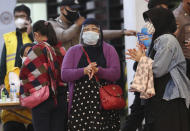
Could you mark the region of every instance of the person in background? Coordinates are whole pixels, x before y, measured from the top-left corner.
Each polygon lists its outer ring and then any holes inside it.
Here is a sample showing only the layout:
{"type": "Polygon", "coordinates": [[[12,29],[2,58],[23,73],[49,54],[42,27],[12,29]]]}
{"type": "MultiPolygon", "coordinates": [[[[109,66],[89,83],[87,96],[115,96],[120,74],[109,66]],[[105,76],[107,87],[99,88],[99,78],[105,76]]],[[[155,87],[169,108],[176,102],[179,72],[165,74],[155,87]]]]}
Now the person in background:
{"type": "MultiPolygon", "coordinates": [[[[15,79],[16,83],[13,84],[17,85],[21,85],[20,84],[20,78],[19,80],[17,79],[14,78],[14,76],[10,76],[10,72],[16,72],[16,73],[18,77],[19,78],[20,68],[18,67],[16,67],[11,70],[9,70],[5,77],[5,82],[4,80],[6,90],[8,91],[8,94],[10,94],[10,82],[8,82],[13,80],[9,80],[13,78],[14,79],[15,79]],[[18,80],[19,82],[17,82],[18,80]]],[[[30,43],[28,43],[24,45],[19,52],[20,57],[21,59],[21,63],[23,63],[26,58],[28,53],[29,53],[30,49],[36,44],[30,43]]],[[[14,80],[12,81],[14,82],[14,80]]]]}
{"type": "Polygon", "coordinates": [[[186,59],[187,65],[187,75],[190,80],[190,0],[183,0],[182,2],[177,9],[174,10],[174,14],[179,27],[178,28],[178,33],[177,31],[176,36],[182,48],[184,55],[186,59]]]}
{"type": "MultiPolygon", "coordinates": [[[[61,12],[59,17],[54,20],[51,20],[49,21],[52,25],[56,33],[57,39],[62,42],[62,46],[64,46],[67,51],[70,47],[75,45],[79,43],[79,37],[82,23],[85,21],[85,18],[81,16],[80,15],[79,10],[80,6],[77,0],[63,0],[61,3],[60,12],[61,12]]],[[[124,36],[131,36],[131,35],[135,36],[136,34],[136,32],[135,31],[127,30],[103,30],[104,39],[106,40],[110,40],[116,38],[118,38],[124,36]]]]}
{"type": "Polygon", "coordinates": [[[33,30],[34,38],[37,43],[35,46],[33,46],[22,66],[20,74],[21,86],[20,91],[21,97],[27,96],[28,92],[30,95],[29,90],[35,88],[39,89],[41,87],[48,85],[50,88],[49,98],[38,105],[36,107],[32,108],[32,119],[35,131],[64,131],[64,116],[60,113],[65,112],[60,109],[59,108],[61,103],[58,103],[58,106],[56,101],[60,102],[57,98],[57,91],[59,87],[60,71],[60,66],[55,51],[53,47],[57,45],[58,42],[56,37],[55,32],[52,26],[49,22],[42,20],[38,20],[33,26],[33,30]],[[51,59],[52,67],[50,64],[50,58],[51,59]],[[51,83],[50,79],[52,79],[51,83]],[[48,45],[49,49],[47,47],[48,45]],[[54,86],[51,85],[53,84],[54,86]]]}
{"type": "MultiPolygon", "coordinates": [[[[190,80],[190,0],[182,0],[182,1],[178,7],[178,8],[175,9],[173,13],[174,13],[178,26],[178,31],[176,32],[176,36],[180,44],[184,54],[186,61],[187,71],[187,75],[190,80]]],[[[189,120],[190,118],[190,109],[189,111],[189,120]]]]}
{"type": "MultiPolygon", "coordinates": [[[[20,78],[19,80],[20,69],[19,67],[15,67],[13,68],[7,72],[6,76],[5,77],[5,82],[4,80],[6,91],[8,91],[8,94],[10,94],[10,83],[14,83],[14,85],[18,86],[16,87],[21,87],[17,85],[20,85],[20,78]]],[[[36,44],[28,43],[24,45],[19,52],[20,56],[21,60],[22,58],[22,63],[24,62],[25,58],[26,58],[28,53],[32,46],[33,46],[36,44]]],[[[27,125],[26,128],[23,124],[23,126],[19,125],[24,129],[21,130],[26,131],[34,131],[32,124],[27,125]]],[[[24,115],[26,114],[19,114],[25,117],[22,118],[26,119],[31,120],[31,118],[29,118],[26,116],[24,115]]],[[[19,95],[19,94],[20,93],[16,94],[19,95]]]]}
{"type": "MultiPolygon", "coordinates": [[[[56,46],[62,48],[64,47],[67,50],[71,47],[79,43],[80,33],[82,25],[82,24],[85,20],[85,18],[80,15],[79,10],[80,6],[77,0],[64,0],[61,2],[60,9],[60,16],[58,17],[54,20],[49,20],[49,21],[52,25],[56,33],[57,38],[59,42],[60,43],[56,46]]],[[[103,32],[105,41],[106,40],[110,40],[112,39],[121,37],[126,36],[136,35],[136,33],[135,31],[125,30],[104,30],[103,32]]],[[[64,94],[66,94],[68,89],[66,83],[64,88],[65,92],[62,93],[64,94]]],[[[67,95],[63,95],[65,96],[67,95]]]]}
{"type": "Polygon", "coordinates": [[[81,35],[80,39],[80,43],[70,48],[67,52],[63,60],[61,71],[61,76],[62,80],[69,83],[69,99],[68,114],[69,112],[68,121],[68,131],[83,130],[87,131],[92,130],[104,131],[103,130],[115,131],[119,131],[120,127],[120,123],[119,112],[116,110],[105,110],[100,107],[99,85],[97,83],[94,76],[98,77],[102,86],[111,82],[114,82],[119,79],[120,75],[120,65],[119,58],[116,51],[112,46],[108,44],[103,41],[103,35],[102,30],[99,23],[94,19],[86,19],[82,25],[81,35]],[[88,63],[87,58],[83,50],[84,48],[89,57],[92,63],[88,63]]]}
{"type": "MultiPolygon", "coordinates": [[[[15,67],[21,67],[22,64],[19,52],[23,45],[27,43],[32,43],[33,40],[31,35],[31,25],[30,10],[27,6],[23,5],[21,5],[14,8],[14,16],[16,28],[16,31],[7,33],[3,35],[4,41],[5,42],[2,53],[1,58],[0,69],[0,87],[3,88],[4,86],[5,75],[11,70],[15,67]]],[[[31,122],[20,117],[6,110],[2,110],[1,114],[1,118],[3,123],[3,130],[6,131],[14,131],[16,130],[21,131],[25,131],[25,125],[31,124],[31,122]]],[[[30,110],[26,109],[13,109],[18,113],[24,115],[31,119],[31,114],[30,110]]]]}
{"type": "Polygon", "coordinates": [[[155,28],[151,45],[148,51],[147,57],[146,57],[142,47],[137,50],[129,50],[127,54],[129,59],[132,59],[139,62],[142,57],[145,57],[153,60],[152,67],[154,79],[154,86],[156,95],[150,98],[146,99],[140,99],[144,106],[144,112],[146,128],[147,131],[188,131],[190,130],[188,114],[188,110],[190,102],[190,96],[189,98],[190,90],[190,82],[186,74],[186,61],[179,43],[175,36],[173,34],[177,28],[175,18],[173,14],[170,10],[162,8],[153,8],[143,13],[144,19],[147,23],[151,23],[153,28],[155,28]]]}

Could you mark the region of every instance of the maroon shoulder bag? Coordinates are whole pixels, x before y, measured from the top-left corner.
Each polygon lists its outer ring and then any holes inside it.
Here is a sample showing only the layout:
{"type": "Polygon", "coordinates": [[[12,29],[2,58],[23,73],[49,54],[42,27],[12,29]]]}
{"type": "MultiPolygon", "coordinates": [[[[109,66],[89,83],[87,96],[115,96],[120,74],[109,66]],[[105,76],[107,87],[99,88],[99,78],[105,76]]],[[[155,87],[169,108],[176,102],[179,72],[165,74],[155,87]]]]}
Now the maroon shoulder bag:
{"type": "MultiPolygon", "coordinates": [[[[101,85],[97,76],[94,76],[100,88],[99,89],[100,98],[101,106],[104,108],[102,109],[108,110],[121,109],[125,107],[126,105],[126,103],[123,97],[123,93],[122,89],[119,85],[113,84],[111,84],[104,86],[101,85]]],[[[83,47],[82,46],[83,53],[84,51],[86,58],[87,56],[87,60],[90,65],[91,61],[87,53],[83,47]]]]}

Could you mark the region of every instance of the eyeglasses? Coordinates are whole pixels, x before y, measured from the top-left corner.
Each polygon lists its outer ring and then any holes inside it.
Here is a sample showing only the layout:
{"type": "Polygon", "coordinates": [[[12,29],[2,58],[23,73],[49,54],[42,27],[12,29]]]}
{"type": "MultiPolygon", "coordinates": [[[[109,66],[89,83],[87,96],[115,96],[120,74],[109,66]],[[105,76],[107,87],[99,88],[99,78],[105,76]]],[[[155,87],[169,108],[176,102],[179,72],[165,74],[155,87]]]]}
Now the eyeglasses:
{"type": "Polygon", "coordinates": [[[27,18],[27,16],[25,15],[15,15],[14,17],[15,19],[20,18],[27,18]]]}
{"type": "Polygon", "coordinates": [[[86,27],[88,28],[84,28],[83,31],[94,31],[99,32],[99,28],[94,27],[90,28],[86,27]]]}

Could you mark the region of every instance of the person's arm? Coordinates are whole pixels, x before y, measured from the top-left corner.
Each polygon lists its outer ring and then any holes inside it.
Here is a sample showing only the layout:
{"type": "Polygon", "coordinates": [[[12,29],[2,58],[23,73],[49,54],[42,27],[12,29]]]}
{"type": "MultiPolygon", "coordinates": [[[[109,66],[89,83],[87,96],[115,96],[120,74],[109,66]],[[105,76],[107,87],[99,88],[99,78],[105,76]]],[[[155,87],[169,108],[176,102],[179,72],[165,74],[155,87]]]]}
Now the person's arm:
{"type": "Polygon", "coordinates": [[[0,70],[0,86],[3,85],[4,85],[4,80],[6,73],[6,48],[5,43],[4,45],[1,57],[0,70]]]}
{"type": "Polygon", "coordinates": [[[130,30],[103,30],[103,34],[104,40],[111,40],[117,38],[119,38],[125,36],[136,36],[136,31],[130,30]]]}
{"type": "Polygon", "coordinates": [[[108,54],[110,55],[105,56],[106,58],[107,63],[107,67],[106,68],[98,67],[98,71],[97,74],[98,78],[103,79],[110,81],[115,81],[119,79],[120,77],[120,63],[118,55],[115,49],[111,46],[112,47],[108,50],[106,50],[110,52],[108,54]]]}
{"type": "Polygon", "coordinates": [[[74,53],[76,53],[74,49],[73,51],[72,47],[71,49],[69,49],[64,58],[63,61],[61,69],[61,77],[63,81],[68,82],[74,81],[80,79],[83,75],[84,77],[84,68],[74,68],[73,66],[75,58],[74,57],[74,53]]]}
{"type": "Polygon", "coordinates": [[[54,29],[56,33],[58,40],[59,42],[60,40],[63,44],[63,42],[67,42],[71,40],[75,37],[79,35],[80,34],[81,26],[83,22],[85,19],[82,17],[80,17],[76,22],[76,23],[71,26],[67,29],[60,28],[60,27],[52,25],[54,26],[54,29]]]}
{"type": "Polygon", "coordinates": [[[175,48],[176,48],[174,43],[172,44],[168,44],[171,42],[168,38],[164,37],[164,38],[159,40],[155,45],[159,45],[156,50],[156,53],[154,57],[153,68],[152,66],[154,76],[156,77],[160,77],[168,73],[169,71],[169,67],[172,60],[174,56],[175,50],[174,52],[175,48]]]}

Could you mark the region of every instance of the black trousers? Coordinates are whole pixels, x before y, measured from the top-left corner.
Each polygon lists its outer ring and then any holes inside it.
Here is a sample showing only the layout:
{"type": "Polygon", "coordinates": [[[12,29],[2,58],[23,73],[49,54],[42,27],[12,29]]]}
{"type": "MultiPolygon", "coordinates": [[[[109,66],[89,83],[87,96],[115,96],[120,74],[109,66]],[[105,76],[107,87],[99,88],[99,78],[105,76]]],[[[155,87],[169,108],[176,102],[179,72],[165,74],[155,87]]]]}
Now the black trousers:
{"type": "Polygon", "coordinates": [[[126,123],[123,129],[121,130],[124,131],[135,131],[140,127],[141,127],[143,119],[144,119],[144,108],[141,104],[140,93],[135,92],[135,98],[131,107],[130,106],[131,110],[131,114],[127,116],[126,123]]]}
{"type": "Polygon", "coordinates": [[[33,123],[35,131],[67,131],[67,105],[65,91],[63,93],[59,93],[57,96],[58,104],[59,105],[55,106],[54,99],[52,98],[47,99],[47,100],[36,107],[32,109],[32,113],[33,123]]]}
{"type": "Polygon", "coordinates": [[[26,128],[25,125],[22,123],[21,123],[13,121],[9,121],[9,122],[4,123],[3,127],[3,131],[34,131],[33,127],[30,123],[26,128]]]}

